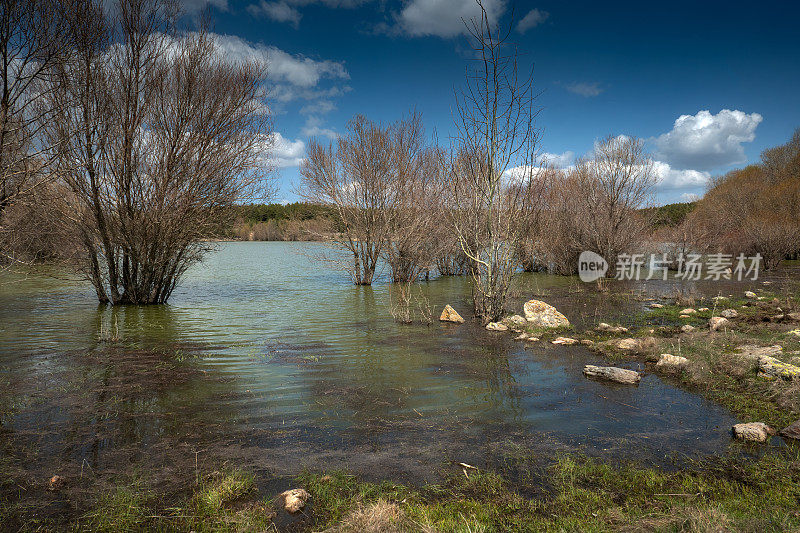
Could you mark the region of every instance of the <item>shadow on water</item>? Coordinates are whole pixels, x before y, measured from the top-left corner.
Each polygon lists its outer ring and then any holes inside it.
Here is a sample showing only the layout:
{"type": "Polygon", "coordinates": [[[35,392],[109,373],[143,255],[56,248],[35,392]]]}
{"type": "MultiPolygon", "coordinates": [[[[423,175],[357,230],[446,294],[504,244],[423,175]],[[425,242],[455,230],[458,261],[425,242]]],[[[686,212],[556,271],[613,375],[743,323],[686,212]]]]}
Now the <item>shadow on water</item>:
{"type": "MultiPolygon", "coordinates": [[[[304,469],[345,468],[370,478],[417,482],[434,480],[440,467],[456,460],[484,466],[508,462],[508,447],[551,457],[555,452],[580,449],[590,454],[667,465],[675,461],[724,451],[731,444],[727,428],[736,420],[724,409],[647,374],[638,387],[613,386],[584,379],[581,370],[584,364],[605,362],[581,346],[534,345],[527,349],[508,335],[489,333],[475,324],[398,325],[391,319],[388,284],[353,288],[345,276],[307,259],[314,243],[228,243],[187,275],[168,306],[98,307],[86,285],[34,274],[1,273],[0,285],[0,463],[17,485],[2,485],[5,494],[18,493],[20,484],[42,496],[54,510],[89,499],[90,488],[112,483],[115,475],[143,470],[155,478],[161,492],[179,493],[192,483],[198,471],[226,462],[284,480],[304,469]],[[71,479],[67,493],[47,493],[46,480],[55,473],[71,479]]],[[[649,286],[619,283],[611,293],[600,293],[570,278],[525,273],[516,280],[510,307],[519,311],[524,301],[537,296],[560,308],[580,329],[601,321],[629,323],[645,308],[645,299],[676,291],[675,283],[657,282],[649,286]]],[[[434,312],[449,303],[467,315],[470,288],[464,278],[443,278],[420,285],[434,312]]],[[[699,283],[677,289],[706,295],[747,290],[750,286],[699,283]]]]}

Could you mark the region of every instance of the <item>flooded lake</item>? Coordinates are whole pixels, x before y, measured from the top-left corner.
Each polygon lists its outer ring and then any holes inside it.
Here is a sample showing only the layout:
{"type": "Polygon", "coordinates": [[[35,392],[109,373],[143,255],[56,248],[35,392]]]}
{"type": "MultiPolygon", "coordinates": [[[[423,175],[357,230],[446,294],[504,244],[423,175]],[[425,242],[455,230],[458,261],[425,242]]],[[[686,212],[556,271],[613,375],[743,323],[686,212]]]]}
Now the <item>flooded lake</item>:
{"type": "MultiPolygon", "coordinates": [[[[433,311],[433,324],[400,325],[391,318],[391,285],[381,280],[370,288],[350,285],[347,275],[311,258],[325,246],[317,243],[224,243],[185,276],[166,307],[99,307],[89,284],[35,273],[0,272],[0,431],[5,449],[26,457],[26,468],[74,475],[121,470],[132,464],[154,466],[186,476],[185,469],[214,456],[285,476],[303,469],[344,468],[376,478],[428,479],[447,460],[484,465],[502,460],[504,446],[522,447],[549,456],[561,450],[580,450],[601,456],[633,458],[659,464],[724,451],[730,444],[729,427],[738,421],[726,410],[647,373],[638,387],[615,386],[585,379],[581,371],[585,364],[608,363],[582,346],[561,347],[540,343],[526,347],[508,334],[489,333],[476,324],[450,325],[436,320],[444,304],[450,304],[468,318],[471,294],[467,278],[442,278],[418,285],[433,311]]],[[[516,281],[510,308],[520,313],[523,301],[535,297],[557,306],[578,328],[602,321],[628,323],[645,309],[644,286],[617,284],[611,293],[601,293],[573,278],[523,273],[516,281]]],[[[680,289],[716,294],[721,284],[678,286],[676,281],[645,284],[651,298],[680,289]]],[[[761,283],[735,283],[738,292],[761,283]]],[[[644,370],[636,361],[620,365],[644,370]]]]}

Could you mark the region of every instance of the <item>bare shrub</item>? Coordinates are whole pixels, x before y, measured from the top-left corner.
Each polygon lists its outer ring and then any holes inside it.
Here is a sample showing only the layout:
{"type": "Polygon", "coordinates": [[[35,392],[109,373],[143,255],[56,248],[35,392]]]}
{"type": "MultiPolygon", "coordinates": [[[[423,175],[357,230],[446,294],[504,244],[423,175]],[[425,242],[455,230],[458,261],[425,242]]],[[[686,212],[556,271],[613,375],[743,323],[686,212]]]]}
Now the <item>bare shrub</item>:
{"type": "Polygon", "coordinates": [[[474,69],[468,70],[465,89],[457,96],[457,112],[454,118],[458,133],[455,140],[456,149],[450,164],[450,189],[446,199],[451,221],[460,247],[469,260],[472,280],[474,312],[484,323],[499,319],[503,314],[510,282],[517,266],[515,255],[517,244],[525,235],[525,222],[534,218],[541,204],[540,190],[536,165],[539,132],[536,128],[532,74],[521,78],[518,74],[517,55],[506,41],[511,28],[502,32],[493,25],[481,1],[477,0],[482,17],[467,22],[477,59],[474,69]]]}
{"type": "Polygon", "coordinates": [[[227,63],[211,37],[203,31],[174,38],[168,35],[173,26],[169,5],[159,0],[121,0],[117,6],[118,20],[108,19],[101,7],[91,3],[78,5],[70,20],[75,38],[73,59],[58,71],[58,81],[48,101],[60,112],[46,127],[49,144],[57,155],[58,172],[77,201],[63,220],[73,228],[83,252],[78,267],[92,282],[100,302],[149,304],[166,302],[186,268],[199,261],[209,246],[204,239],[220,229],[233,201],[254,194],[265,182],[262,151],[270,146],[270,121],[256,103],[263,97],[264,66],[257,63],[227,63]]]}

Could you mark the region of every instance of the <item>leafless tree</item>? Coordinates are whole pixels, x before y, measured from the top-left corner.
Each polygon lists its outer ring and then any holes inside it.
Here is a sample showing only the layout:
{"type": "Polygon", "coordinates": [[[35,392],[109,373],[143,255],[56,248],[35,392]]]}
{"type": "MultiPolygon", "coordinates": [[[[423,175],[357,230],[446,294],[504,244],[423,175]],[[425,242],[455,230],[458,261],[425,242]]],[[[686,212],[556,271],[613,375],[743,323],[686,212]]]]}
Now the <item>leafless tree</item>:
{"type": "Polygon", "coordinates": [[[67,42],[63,13],[64,3],[56,0],[3,0],[0,4],[0,127],[0,233],[4,229],[3,213],[15,200],[19,200],[32,193],[48,174],[46,167],[49,160],[39,140],[39,134],[42,126],[52,115],[53,109],[36,105],[38,101],[52,87],[49,77],[54,63],[61,61],[67,42]]]}
{"type": "Polygon", "coordinates": [[[256,193],[265,182],[264,151],[270,149],[270,120],[256,103],[263,97],[264,65],[226,62],[211,37],[204,31],[177,37],[172,34],[173,20],[169,5],[159,0],[120,0],[116,10],[118,18],[110,21],[98,4],[87,3],[73,13],[71,21],[75,39],[74,60],[61,69],[57,89],[50,99],[60,114],[47,127],[48,139],[58,155],[57,173],[74,195],[77,202],[63,218],[74,227],[83,251],[80,267],[91,281],[101,302],[146,304],[166,302],[184,271],[200,259],[209,246],[203,240],[217,227],[233,201],[256,193]]]}
{"type": "Polygon", "coordinates": [[[503,31],[493,25],[481,0],[476,0],[481,12],[480,18],[468,21],[467,26],[472,36],[475,62],[467,71],[466,88],[458,94],[455,117],[457,150],[450,167],[452,205],[450,209],[451,220],[460,247],[471,263],[474,312],[484,322],[496,320],[503,314],[510,282],[517,267],[515,252],[518,242],[525,237],[523,220],[533,218],[541,203],[537,166],[537,148],[539,133],[536,127],[532,74],[519,77],[516,51],[507,41],[510,29],[503,31]]]}

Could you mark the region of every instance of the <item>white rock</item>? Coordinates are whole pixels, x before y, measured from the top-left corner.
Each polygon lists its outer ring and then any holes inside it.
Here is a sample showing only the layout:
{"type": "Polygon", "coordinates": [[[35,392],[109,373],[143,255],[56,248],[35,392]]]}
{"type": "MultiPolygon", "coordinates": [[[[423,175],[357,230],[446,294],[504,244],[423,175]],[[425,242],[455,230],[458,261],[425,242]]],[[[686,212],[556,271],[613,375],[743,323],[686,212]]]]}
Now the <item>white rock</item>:
{"type": "Polygon", "coordinates": [[[662,304],[654,303],[650,305],[650,308],[656,309],[660,309],[664,307],[662,304]]]}
{"type": "Polygon", "coordinates": [[[629,384],[638,384],[642,376],[637,372],[630,370],[614,367],[601,367],[593,365],[586,365],[583,370],[584,374],[589,377],[604,379],[620,383],[629,384]]]}
{"type": "Polygon", "coordinates": [[[661,354],[660,358],[656,364],[656,367],[665,368],[679,369],[684,367],[688,364],[688,360],[684,357],[680,356],[676,356],[671,354],[661,354]]]}
{"type": "Polygon", "coordinates": [[[558,337],[554,340],[550,342],[552,342],[552,344],[559,345],[573,345],[578,343],[579,341],[575,339],[566,337],[558,337]]]}
{"type": "Polygon", "coordinates": [[[698,311],[692,308],[686,308],[681,311],[680,314],[685,315],[696,314],[697,312],[698,311]]]}
{"type": "Polygon", "coordinates": [[[757,299],[757,294],[751,291],[746,291],[745,293],[745,297],[749,299],[757,299]]]}
{"type": "Polygon", "coordinates": [[[724,309],[720,314],[720,316],[724,318],[729,319],[737,318],[738,316],[738,312],[734,309],[724,309]]]}
{"type": "Polygon", "coordinates": [[[728,319],[721,317],[713,317],[709,319],[709,326],[712,331],[717,331],[719,328],[727,326],[729,323],[728,319]]]}
{"type": "Polygon", "coordinates": [[[490,322],[486,325],[486,329],[490,331],[496,331],[501,332],[508,331],[508,327],[505,325],[501,323],[495,322],[490,322]]]}
{"type": "Polygon", "coordinates": [[[703,307],[698,309],[698,312],[708,312],[710,309],[706,307],[703,307]]]}
{"type": "Polygon", "coordinates": [[[775,433],[769,426],[761,422],[751,422],[749,423],[741,423],[733,426],[733,432],[736,438],[743,440],[755,442],[765,442],[769,437],[771,435],[775,433]]]}
{"type": "Polygon", "coordinates": [[[278,498],[282,503],[286,511],[290,513],[295,513],[301,510],[304,506],[309,497],[309,493],[303,489],[290,489],[280,494],[278,498]]]}
{"type": "Polygon", "coordinates": [[[539,300],[530,300],[524,304],[524,315],[528,323],[536,327],[550,328],[567,327],[571,324],[568,319],[554,307],[539,300]]]}
{"type": "Polygon", "coordinates": [[[695,330],[695,327],[691,325],[687,324],[681,327],[681,331],[684,333],[689,333],[695,330]]]}

